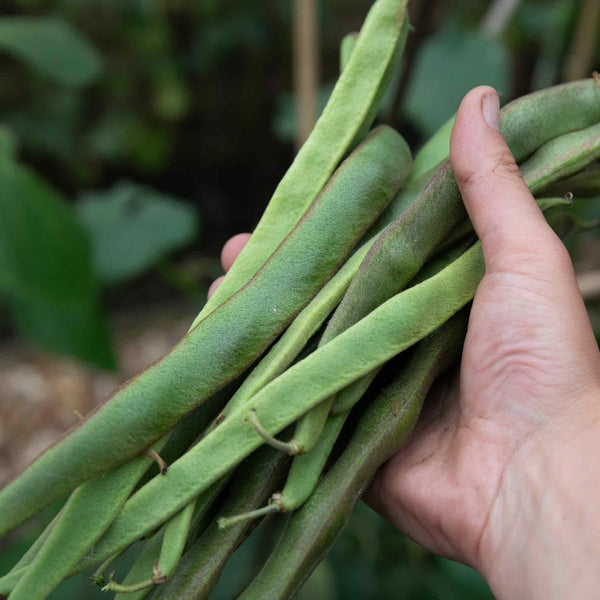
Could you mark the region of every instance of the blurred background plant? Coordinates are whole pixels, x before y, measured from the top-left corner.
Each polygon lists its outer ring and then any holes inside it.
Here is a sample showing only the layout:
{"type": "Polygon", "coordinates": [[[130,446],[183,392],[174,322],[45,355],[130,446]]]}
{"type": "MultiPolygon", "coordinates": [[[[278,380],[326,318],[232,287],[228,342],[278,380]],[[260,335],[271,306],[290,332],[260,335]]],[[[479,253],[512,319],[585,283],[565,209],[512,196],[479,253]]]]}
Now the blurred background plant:
{"type": "MultiPolygon", "coordinates": [[[[251,230],[332,89],[339,67],[338,48],[343,35],[359,28],[371,0],[232,0],[223,3],[216,0],[1,0],[0,25],[0,410],[0,459],[6,463],[0,476],[6,479],[21,459],[36,453],[71,422],[73,408],[90,408],[111,386],[161,355],[179,336],[203,302],[207,287],[220,272],[218,255],[221,244],[233,233],[251,230]],[[149,352],[146,338],[129,334],[123,324],[135,318],[141,330],[156,325],[157,317],[168,323],[157,335],[162,339],[149,352]],[[48,434],[36,413],[48,420],[48,405],[64,413],[48,434]],[[22,432],[30,427],[30,449],[25,452],[22,432]],[[18,399],[25,399],[24,411],[13,417],[18,399]],[[74,359],[53,359],[46,351],[74,359]],[[37,404],[26,404],[39,389],[37,404]]],[[[600,4],[595,0],[412,0],[409,11],[413,25],[404,62],[384,101],[378,120],[396,125],[415,150],[452,115],[466,90],[483,83],[495,86],[506,100],[559,82],[588,76],[599,59],[600,4]]],[[[434,557],[404,538],[362,505],[328,558],[307,583],[299,597],[338,599],[480,599],[492,597],[480,577],[468,568],[434,557]]],[[[600,254],[597,233],[591,232],[570,241],[596,330],[600,334],[600,254]]],[[[214,598],[230,598],[255,566],[252,547],[242,546],[214,598]]],[[[41,527],[38,520],[0,544],[0,571],[9,568],[41,527]]],[[[100,598],[82,577],[65,583],[53,598],[100,598]]],[[[575,198],[581,217],[600,218],[600,198],[575,198]]],[[[266,523],[258,543],[267,543],[273,533],[266,523]]]]}

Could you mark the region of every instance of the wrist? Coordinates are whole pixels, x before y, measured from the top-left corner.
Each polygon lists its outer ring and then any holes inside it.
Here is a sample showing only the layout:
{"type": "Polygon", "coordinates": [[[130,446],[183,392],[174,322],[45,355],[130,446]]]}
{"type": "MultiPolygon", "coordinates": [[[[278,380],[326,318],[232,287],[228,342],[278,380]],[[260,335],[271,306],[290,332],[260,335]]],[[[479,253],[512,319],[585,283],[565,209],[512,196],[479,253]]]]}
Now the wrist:
{"type": "Polygon", "coordinates": [[[498,600],[570,598],[584,599],[595,597],[600,581],[600,458],[600,389],[581,402],[577,402],[568,414],[552,421],[515,450],[505,470],[481,540],[479,569],[486,578],[498,600]]]}

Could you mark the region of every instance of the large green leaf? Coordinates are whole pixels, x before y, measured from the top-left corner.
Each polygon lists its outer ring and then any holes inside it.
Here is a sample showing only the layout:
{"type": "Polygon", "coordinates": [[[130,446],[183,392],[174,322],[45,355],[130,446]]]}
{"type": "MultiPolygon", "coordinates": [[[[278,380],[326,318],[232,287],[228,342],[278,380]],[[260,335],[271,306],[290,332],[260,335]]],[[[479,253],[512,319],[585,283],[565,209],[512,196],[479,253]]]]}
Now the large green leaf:
{"type": "Polygon", "coordinates": [[[508,53],[500,41],[485,35],[475,30],[468,30],[455,23],[451,23],[423,43],[416,57],[404,104],[404,112],[420,129],[425,136],[429,137],[455,113],[461,100],[470,89],[479,85],[486,84],[495,87],[498,92],[504,93],[508,92],[510,68],[508,53]]]}
{"type": "Polygon", "coordinates": [[[32,172],[3,157],[0,161],[0,292],[5,296],[19,332],[30,341],[52,351],[71,355],[104,367],[114,367],[114,362],[108,332],[97,301],[97,290],[92,270],[88,241],[84,231],[69,207],[59,194],[32,172]]]}
{"type": "Polygon", "coordinates": [[[154,266],[169,253],[185,245],[194,239],[197,233],[198,218],[192,207],[149,188],[122,181],[104,192],[89,192],[83,195],[77,206],[78,213],[82,222],[89,232],[92,240],[95,270],[100,281],[107,285],[118,284],[142,273],[154,266]]]}
{"type": "Polygon", "coordinates": [[[78,87],[91,83],[99,74],[101,69],[101,57],[84,37],[64,21],[56,18],[12,17],[0,18],[0,48],[21,60],[47,78],[64,85],[78,87]]]}

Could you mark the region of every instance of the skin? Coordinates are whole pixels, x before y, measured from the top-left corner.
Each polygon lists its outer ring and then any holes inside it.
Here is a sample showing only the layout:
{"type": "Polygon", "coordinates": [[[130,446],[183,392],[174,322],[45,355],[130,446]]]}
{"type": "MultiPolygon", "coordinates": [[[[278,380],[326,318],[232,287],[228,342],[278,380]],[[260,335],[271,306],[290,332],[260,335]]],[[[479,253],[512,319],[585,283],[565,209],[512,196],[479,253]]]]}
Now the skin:
{"type": "Polygon", "coordinates": [[[466,207],[482,245],[487,270],[474,299],[460,371],[440,382],[431,394],[424,417],[411,441],[386,463],[371,486],[368,499],[372,506],[413,539],[435,552],[473,566],[484,575],[498,599],[595,598],[600,580],[597,564],[600,559],[600,521],[596,508],[600,499],[600,453],[600,355],[567,251],[541,214],[523,180],[502,135],[497,130],[497,94],[487,86],[472,89],[460,105],[450,144],[450,159],[466,207]]]}

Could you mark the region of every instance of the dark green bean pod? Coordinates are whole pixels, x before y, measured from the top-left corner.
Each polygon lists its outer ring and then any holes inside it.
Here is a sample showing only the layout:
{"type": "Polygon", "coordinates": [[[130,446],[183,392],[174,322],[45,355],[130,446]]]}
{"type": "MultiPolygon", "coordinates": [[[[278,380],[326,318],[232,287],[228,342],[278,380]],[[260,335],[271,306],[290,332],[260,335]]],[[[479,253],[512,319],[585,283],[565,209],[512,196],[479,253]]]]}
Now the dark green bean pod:
{"type": "Polygon", "coordinates": [[[600,162],[597,161],[579,173],[550,185],[545,191],[548,195],[564,195],[571,192],[576,198],[583,197],[592,197],[600,195],[600,162]]]}
{"type": "Polygon", "coordinates": [[[347,447],[318,485],[303,507],[291,515],[279,541],[260,572],[245,591],[239,596],[239,600],[283,600],[292,597],[324,556],[341,532],[358,500],[370,482],[377,469],[407,440],[416,423],[425,397],[433,381],[459,357],[466,330],[467,314],[462,311],[436,332],[418,344],[407,362],[403,364],[399,377],[378,395],[361,419],[347,447]]]}
{"type": "MultiPolygon", "coordinates": [[[[172,576],[179,563],[183,548],[182,539],[185,544],[186,535],[176,535],[171,542],[169,529],[180,524],[183,519],[178,519],[179,513],[146,542],[144,548],[129,571],[122,584],[111,581],[102,589],[106,591],[116,591],[115,600],[142,600],[156,587],[164,585],[172,576]]],[[[186,533],[198,528],[203,531],[201,523],[205,522],[215,502],[220,495],[229,478],[224,478],[196,499],[194,503],[187,505],[182,511],[193,511],[193,523],[184,528],[186,533]]]]}
{"type": "Polygon", "coordinates": [[[0,533],[5,533],[88,479],[93,478],[134,456],[172,428],[180,419],[238,375],[261,354],[343,262],[356,243],[392,198],[402,180],[399,170],[405,162],[404,157],[409,151],[403,139],[393,129],[383,126],[373,131],[342,164],[313,205],[250,283],[201,322],[163,359],[119,389],[108,403],[101,406],[58,443],[47,450],[16,480],[0,492],[0,533]]]}
{"type": "MultiPolygon", "coordinates": [[[[448,160],[439,169],[415,201],[392,223],[381,233],[361,264],[344,297],[331,318],[320,343],[325,344],[404,288],[430,258],[442,249],[449,234],[467,218],[465,210],[448,160]]],[[[578,115],[567,124],[564,112],[573,109],[560,103],[573,100],[573,89],[580,88],[582,94],[587,92],[595,110],[589,110],[596,118],[600,113],[600,91],[591,80],[586,87],[583,82],[569,86],[560,86],[521,98],[508,105],[501,111],[501,128],[516,159],[520,160],[544,143],[523,167],[523,176],[533,192],[564,176],[578,170],[596,158],[600,149],[599,124],[558,137],[563,131],[570,131],[585,121],[578,115]],[[514,125],[524,116],[528,117],[527,129],[531,128],[531,121],[536,119],[545,133],[536,132],[536,146],[529,145],[514,125]],[[550,111],[548,98],[553,99],[553,111],[543,115],[537,110],[532,110],[531,103],[534,98],[536,107],[550,111]],[[551,131],[547,121],[553,122],[562,129],[551,131]]],[[[318,438],[334,400],[333,398],[313,409],[300,421],[293,443],[301,449],[308,449],[318,438]]]]}
{"type": "Polygon", "coordinates": [[[198,322],[247,283],[261,267],[295,225],[317,196],[341,160],[368,132],[376,115],[381,100],[401,57],[408,31],[407,0],[377,0],[370,9],[350,56],[322,113],[308,139],[303,145],[289,169],[279,184],[252,236],[221,284],[207,303],[193,324],[198,322]]]}
{"type": "Polygon", "coordinates": [[[243,463],[237,472],[217,517],[202,536],[194,542],[184,554],[172,580],[158,589],[153,597],[156,600],[201,600],[209,597],[217,582],[223,568],[231,555],[253,529],[253,523],[240,523],[225,530],[218,527],[218,518],[224,515],[247,511],[260,506],[281,483],[290,460],[284,455],[266,447],[260,449],[243,463]]]}

